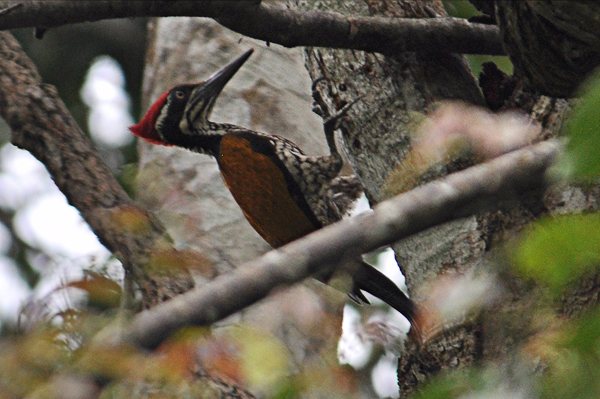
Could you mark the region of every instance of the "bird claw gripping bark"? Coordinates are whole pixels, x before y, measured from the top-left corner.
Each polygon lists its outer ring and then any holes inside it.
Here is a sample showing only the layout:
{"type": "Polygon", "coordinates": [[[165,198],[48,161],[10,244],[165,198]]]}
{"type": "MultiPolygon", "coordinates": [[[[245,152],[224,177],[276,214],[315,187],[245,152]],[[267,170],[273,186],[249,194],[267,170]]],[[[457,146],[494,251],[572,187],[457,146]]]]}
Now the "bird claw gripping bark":
{"type": "Polygon", "coordinates": [[[322,117],[324,121],[323,123],[325,136],[331,153],[337,153],[334,136],[335,131],[340,128],[341,121],[347,116],[348,112],[357,102],[361,100],[364,96],[360,96],[345,105],[339,110],[334,113],[332,113],[321,93],[318,89],[318,85],[323,82],[330,80],[326,77],[320,77],[314,81],[311,87],[313,100],[314,100],[313,108],[313,112],[322,117]]]}
{"type": "Polygon", "coordinates": [[[340,126],[341,120],[346,116],[348,112],[358,101],[362,100],[364,96],[359,96],[353,100],[349,103],[348,103],[334,114],[326,118],[324,122],[325,129],[337,130],[340,126]]]}

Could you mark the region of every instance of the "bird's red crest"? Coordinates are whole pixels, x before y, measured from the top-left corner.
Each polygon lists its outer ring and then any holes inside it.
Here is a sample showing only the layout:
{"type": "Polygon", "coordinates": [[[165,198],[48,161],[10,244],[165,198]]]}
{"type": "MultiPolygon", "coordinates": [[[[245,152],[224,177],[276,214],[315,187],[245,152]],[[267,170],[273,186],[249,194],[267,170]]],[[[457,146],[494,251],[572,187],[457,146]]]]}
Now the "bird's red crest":
{"type": "Polygon", "coordinates": [[[160,135],[155,126],[157,119],[166,101],[169,94],[169,89],[159,97],[149,109],[140,121],[140,122],[128,128],[134,135],[143,139],[151,143],[165,145],[160,135]]]}

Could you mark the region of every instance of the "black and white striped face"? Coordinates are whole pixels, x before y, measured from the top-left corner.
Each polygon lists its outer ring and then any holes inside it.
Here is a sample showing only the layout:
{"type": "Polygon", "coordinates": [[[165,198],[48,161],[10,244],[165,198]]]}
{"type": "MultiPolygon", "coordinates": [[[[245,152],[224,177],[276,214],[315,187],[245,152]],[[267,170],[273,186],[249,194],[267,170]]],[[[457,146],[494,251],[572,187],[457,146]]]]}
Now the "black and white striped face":
{"type": "Polygon", "coordinates": [[[179,135],[189,135],[193,134],[193,125],[190,121],[191,115],[188,110],[191,95],[198,85],[196,84],[185,84],[174,87],[169,91],[159,112],[155,122],[155,127],[158,132],[165,143],[170,144],[175,144],[179,135]]]}
{"type": "Polygon", "coordinates": [[[181,141],[195,133],[192,130],[193,125],[190,119],[192,113],[188,112],[190,99],[194,90],[202,84],[183,84],[175,87],[167,91],[160,96],[150,108],[138,124],[130,127],[130,129],[135,135],[155,144],[170,145],[181,145],[181,141]]]}
{"type": "Polygon", "coordinates": [[[177,86],[170,90],[165,102],[156,121],[156,128],[164,139],[169,143],[169,136],[176,134],[191,135],[206,134],[209,129],[209,118],[217,98],[227,83],[235,74],[254,50],[250,50],[219,70],[205,81],[197,84],[189,84],[177,86]]]}
{"type": "Polygon", "coordinates": [[[211,124],[208,119],[218,96],[226,84],[250,56],[254,50],[250,49],[239,57],[219,70],[205,81],[200,83],[179,85],[163,93],[150,108],[138,124],[129,127],[133,134],[155,144],[170,145],[181,145],[189,142],[189,137],[211,134],[210,129],[211,124]]]}

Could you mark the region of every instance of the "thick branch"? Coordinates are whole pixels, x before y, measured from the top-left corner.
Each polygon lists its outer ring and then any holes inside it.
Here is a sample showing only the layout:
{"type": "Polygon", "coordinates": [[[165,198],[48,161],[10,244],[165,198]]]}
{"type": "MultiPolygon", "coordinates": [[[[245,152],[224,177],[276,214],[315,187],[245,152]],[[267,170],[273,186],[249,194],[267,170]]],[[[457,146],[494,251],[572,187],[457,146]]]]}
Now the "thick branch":
{"type": "Polygon", "coordinates": [[[560,147],[557,142],[542,142],[499,157],[490,161],[450,175],[443,179],[424,185],[379,204],[372,213],[360,215],[326,227],[243,266],[230,273],[219,277],[209,284],[177,297],[137,316],[126,334],[128,340],[146,348],[155,347],[177,329],[190,325],[208,325],[248,306],[264,297],[277,287],[293,284],[313,274],[325,265],[335,266],[350,258],[357,256],[447,221],[471,214],[489,206],[494,200],[537,187],[544,183],[544,174],[555,158],[560,147]]]}
{"type": "Polygon", "coordinates": [[[29,151],[46,166],[58,188],[64,193],[70,204],[76,207],[103,244],[122,261],[126,270],[133,275],[135,283],[140,284],[146,307],[191,288],[194,284],[186,270],[147,270],[147,265],[157,253],[172,248],[164,228],[149,214],[135,205],[117,182],[94,148],[90,140],[79,128],[60,99],[54,87],[43,83],[34,65],[9,32],[0,32],[0,115],[12,129],[12,143],[29,151]]]}
{"type": "Polygon", "coordinates": [[[177,2],[157,1],[93,1],[47,0],[43,1],[0,1],[0,10],[6,10],[0,17],[0,29],[31,27],[47,28],[72,23],[100,20],[110,18],[187,16],[212,18],[232,30],[247,36],[288,47],[307,46],[352,49],[392,55],[407,51],[465,53],[498,55],[504,53],[497,26],[470,23],[463,19],[449,18],[407,19],[371,17],[353,17],[331,12],[306,12],[278,7],[254,1],[233,2],[223,1],[181,1],[177,2]]]}

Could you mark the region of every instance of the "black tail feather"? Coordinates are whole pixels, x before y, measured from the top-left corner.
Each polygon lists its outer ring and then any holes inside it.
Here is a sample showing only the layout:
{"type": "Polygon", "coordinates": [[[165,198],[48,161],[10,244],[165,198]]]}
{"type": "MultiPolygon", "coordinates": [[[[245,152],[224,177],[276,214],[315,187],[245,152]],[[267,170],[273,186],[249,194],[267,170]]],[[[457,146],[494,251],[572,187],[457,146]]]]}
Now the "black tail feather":
{"type": "Polygon", "coordinates": [[[385,302],[403,315],[413,324],[416,311],[416,305],[393,282],[382,273],[372,266],[362,261],[359,270],[354,273],[353,280],[354,285],[353,290],[350,296],[353,300],[361,300],[357,302],[369,302],[359,290],[363,290],[385,302]]]}

